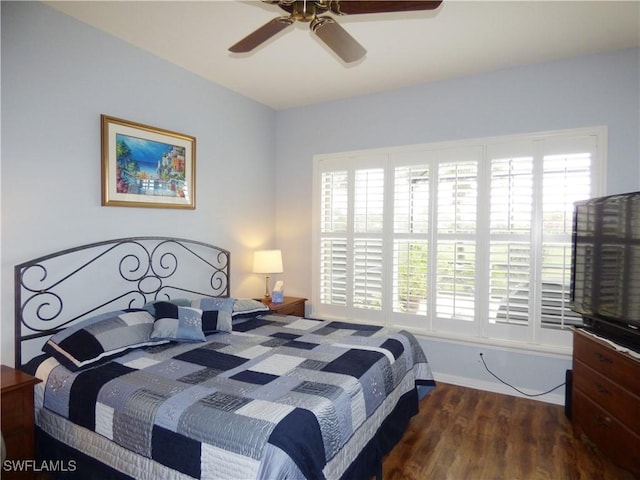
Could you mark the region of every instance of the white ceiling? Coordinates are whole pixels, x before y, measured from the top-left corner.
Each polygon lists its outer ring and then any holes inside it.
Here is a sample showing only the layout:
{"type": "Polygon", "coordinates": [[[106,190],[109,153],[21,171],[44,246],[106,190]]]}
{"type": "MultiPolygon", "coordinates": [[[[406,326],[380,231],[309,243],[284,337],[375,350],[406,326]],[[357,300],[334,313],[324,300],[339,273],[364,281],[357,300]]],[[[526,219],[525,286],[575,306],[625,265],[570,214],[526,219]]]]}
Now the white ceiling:
{"type": "Polygon", "coordinates": [[[248,54],[231,54],[227,48],[273,18],[286,14],[279,7],[257,1],[227,1],[93,1],[45,2],[53,7],[225,87],[276,109],[291,108],[532,63],[632,47],[640,45],[640,1],[474,1],[445,0],[436,11],[342,16],[336,19],[368,52],[364,59],[354,64],[344,64],[309,31],[308,24],[297,23],[248,54]]]}

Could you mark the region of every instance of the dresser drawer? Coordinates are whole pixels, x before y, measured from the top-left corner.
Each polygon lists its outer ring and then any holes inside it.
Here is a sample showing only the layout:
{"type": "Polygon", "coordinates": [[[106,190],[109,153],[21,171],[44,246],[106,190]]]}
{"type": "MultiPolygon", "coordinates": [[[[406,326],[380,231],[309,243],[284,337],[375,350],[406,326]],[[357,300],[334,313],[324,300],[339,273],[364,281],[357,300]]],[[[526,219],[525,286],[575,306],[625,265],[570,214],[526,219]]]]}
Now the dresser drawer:
{"type": "Polygon", "coordinates": [[[574,359],[583,363],[607,378],[612,382],[618,384],[623,388],[631,392],[638,397],[640,397],[640,377],[638,374],[638,369],[639,363],[624,355],[616,351],[611,347],[601,343],[581,332],[577,332],[574,336],[574,359]]]}
{"type": "Polygon", "coordinates": [[[576,389],[574,383],[573,396],[573,407],[572,418],[574,426],[583,431],[593,443],[615,463],[621,467],[630,471],[636,476],[640,476],[640,436],[629,430],[608,413],[586,397],[581,391],[576,389]]]}
{"type": "Polygon", "coordinates": [[[277,309],[277,313],[284,315],[290,315],[304,317],[304,303],[302,302],[284,306],[277,309]]]}
{"type": "Polygon", "coordinates": [[[640,399],[636,397],[629,392],[579,361],[575,361],[573,367],[573,382],[574,388],[578,389],[583,394],[608,412],[633,432],[640,432],[640,415],[637,409],[640,404],[640,399]]]}

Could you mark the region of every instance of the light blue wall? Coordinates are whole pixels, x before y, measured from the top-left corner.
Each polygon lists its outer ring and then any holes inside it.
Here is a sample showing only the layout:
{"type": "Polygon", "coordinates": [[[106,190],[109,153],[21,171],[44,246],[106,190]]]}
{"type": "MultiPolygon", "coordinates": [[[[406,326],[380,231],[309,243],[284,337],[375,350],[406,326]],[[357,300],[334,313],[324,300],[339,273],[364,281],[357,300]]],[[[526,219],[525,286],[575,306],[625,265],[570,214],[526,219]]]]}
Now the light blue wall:
{"type": "Polygon", "coordinates": [[[275,111],[212,83],[75,20],[38,2],[2,2],[2,205],[1,217],[2,249],[2,363],[13,364],[13,265],[56,250],[104,239],[143,235],[163,235],[191,238],[216,244],[231,250],[233,256],[232,295],[250,296],[262,291],[263,279],[250,273],[251,252],[258,246],[272,247],[274,220],[275,111]],[[102,113],[196,137],[196,211],[110,207],[101,207],[100,152],[100,117],[102,113]]]}
{"type": "MultiPolygon", "coordinates": [[[[36,2],[2,2],[2,81],[1,262],[2,363],[12,363],[13,265],[55,250],[102,239],[136,235],[176,235],[216,243],[233,251],[232,294],[252,296],[262,288],[262,280],[249,273],[251,251],[260,245],[283,248],[286,294],[311,296],[311,221],[312,159],[314,154],[389,146],[600,125],[608,126],[609,138],[607,183],[609,194],[640,189],[640,63],[637,49],[512,69],[286,111],[277,112],[220,87],[36,2]],[[197,209],[193,211],[100,207],[100,113],[197,136],[197,209]]],[[[439,378],[501,390],[477,360],[479,351],[500,374],[520,387],[540,391],[562,381],[569,357],[523,352],[421,338],[439,378]]]]}
{"type": "MultiPolygon", "coordinates": [[[[608,163],[606,186],[609,194],[640,190],[640,49],[621,51],[510,69],[492,73],[427,84],[399,90],[281,112],[278,116],[277,166],[278,182],[287,187],[276,189],[276,243],[290,259],[285,278],[295,294],[311,296],[311,227],[313,156],[317,154],[385,147],[604,125],[608,127],[608,163]]],[[[479,362],[479,353],[483,352],[505,378],[530,391],[543,391],[563,381],[565,369],[571,367],[568,355],[541,354],[422,338],[422,342],[440,378],[507,391],[512,391],[492,379],[479,362]]],[[[554,401],[562,400],[562,391],[556,391],[556,397],[544,397],[554,401]]]]}

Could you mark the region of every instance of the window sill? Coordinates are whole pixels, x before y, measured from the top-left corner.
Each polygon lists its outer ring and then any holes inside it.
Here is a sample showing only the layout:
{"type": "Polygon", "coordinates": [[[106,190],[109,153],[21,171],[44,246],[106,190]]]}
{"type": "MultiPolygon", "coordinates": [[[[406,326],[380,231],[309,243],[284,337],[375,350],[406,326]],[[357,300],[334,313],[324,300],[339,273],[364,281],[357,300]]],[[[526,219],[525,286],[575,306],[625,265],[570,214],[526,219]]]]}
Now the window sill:
{"type": "Polygon", "coordinates": [[[508,351],[519,352],[529,352],[562,357],[571,357],[573,349],[571,345],[566,346],[528,343],[529,342],[511,341],[492,338],[474,337],[459,335],[447,332],[428,331],[417,329],[403,328],[417,336],[429,339],[439,340],[466,345],[480,345],[493,347],[508,351]]]}

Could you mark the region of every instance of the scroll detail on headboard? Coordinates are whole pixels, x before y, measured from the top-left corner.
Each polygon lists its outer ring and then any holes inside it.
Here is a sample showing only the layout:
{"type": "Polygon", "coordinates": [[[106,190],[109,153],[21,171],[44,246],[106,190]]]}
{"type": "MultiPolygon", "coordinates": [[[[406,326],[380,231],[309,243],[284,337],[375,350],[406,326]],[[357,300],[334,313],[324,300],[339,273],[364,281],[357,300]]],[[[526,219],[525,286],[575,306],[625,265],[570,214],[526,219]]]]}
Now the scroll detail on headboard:
{"type": "Polygon", "coordinates": [[[194,240],[166,237],[131,237],[88,244],[60,251],[14,266],[15,286],[15,364],[18,368],[35,355],[47,337],[72,324],[98,313],[126,308],[142,308],[147,302],[175,298],[192,298],[200,296],[225,297],[230,296],[230,252],[216,246],[194,240]]]}

